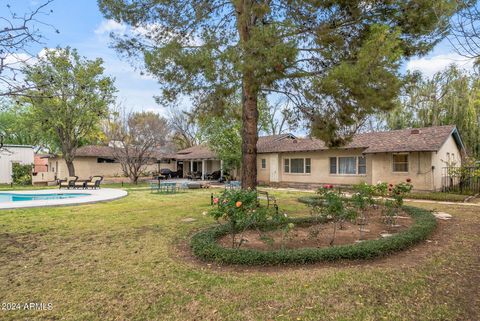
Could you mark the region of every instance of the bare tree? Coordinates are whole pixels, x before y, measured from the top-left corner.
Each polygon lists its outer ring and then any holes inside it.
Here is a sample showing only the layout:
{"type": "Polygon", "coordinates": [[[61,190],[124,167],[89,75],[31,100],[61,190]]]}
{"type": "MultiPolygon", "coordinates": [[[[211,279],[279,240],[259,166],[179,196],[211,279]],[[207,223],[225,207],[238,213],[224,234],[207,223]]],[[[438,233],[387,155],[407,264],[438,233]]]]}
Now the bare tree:
{"type": "Polygon", "coordinates": [[[279,135],[294,130],[295,124],[298,123],[298,117],[296,117],[294,111],[291,107],[291,102],[285,99],[281,99],[272,104],[265,100],[265,104],[264,108],[260,108],[260,118],[261,130],[267,134],[274,135],[279,135]]]}
{"type": "Polygon", "coordinates": [[[477,0],[458,0],[459,12],[452,18],[451,22],[450,35],[448,38],[450,42],[459,54],[467,58],[475,59],[478,64],[480,57],[480,9],[477,5],[477,0]]]}
{"type": "Polygon", "coordinates": [[[125,115],[119,116],[111,122],[109,130],[109,138],[111,139],[114,151],[114,157],[121,165],[123,173],[130,178],[131,182],[136,184],[148,164],[153,163],[157,159],[159,148],[165,144],[170,132],[167,120],[157,114],[150,112],[131,112],[125,115]]]}
{"type": "Polygon", "coordinates": [[[172,140],[176,147],[180,149],[183,149],[197,145],[202,144],[202,140],[197,122],[195,118],[190,114],[177,108],[169,108],[169,123],[173,132],[172,140]]]}
{"type": "Polygon", "coordinates": [[[30,52],[30,46],[34,44],[42,44],[44,38],[41,32],[41,27],[53,28],[58,34],[60,32],[49,24],[41,21],[41,17],[52,13],[54,11],[46,9],[54,0],[46,0],[34,9],[23,14],[17,14],[8,3],[5,10],[1,8],[0,21],[0,96],[18,96],[24,94],[27,90],[35,88],[35,85],[27,82],[23,80],[21,75],[24,65],[36,56],[30,52]]]}

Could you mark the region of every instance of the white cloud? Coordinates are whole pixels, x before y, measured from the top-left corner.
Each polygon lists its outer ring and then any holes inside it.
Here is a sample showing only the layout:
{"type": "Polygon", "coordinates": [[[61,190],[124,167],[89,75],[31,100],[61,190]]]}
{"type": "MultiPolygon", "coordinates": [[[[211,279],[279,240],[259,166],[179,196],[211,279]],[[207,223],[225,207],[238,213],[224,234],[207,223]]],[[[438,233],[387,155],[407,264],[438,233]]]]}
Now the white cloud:
{"type": "Polygon", "coordinates": [[[415,58],[407,62],[406,69],[412,71],[416,70],[422,72],[425,76],[430,77],[435,73],[443,70],[452,64],[456,64],[460,68],[467,70],[473,70],[473,60],[463,57],[456,53],[450,53],[448,54],[441,54],[429,57],[415,58]]]}
{"type": "Polygon", "coordinates": [[[101,35],[110,34],[111,32],[116,33],[124,33],[127,29],[127,27],[123,24],[122,24],[110,19],[106,20],[103,20],[100,24],[95,30],[94,33],[98,35],[101,35]]]}

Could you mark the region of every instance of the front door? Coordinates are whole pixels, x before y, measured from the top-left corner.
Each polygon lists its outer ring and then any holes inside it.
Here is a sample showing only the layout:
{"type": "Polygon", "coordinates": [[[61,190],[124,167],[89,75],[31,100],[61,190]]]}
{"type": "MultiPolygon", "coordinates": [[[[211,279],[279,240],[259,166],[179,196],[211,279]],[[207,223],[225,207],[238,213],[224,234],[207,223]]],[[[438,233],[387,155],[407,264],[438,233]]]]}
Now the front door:
{"type": "Polygon", "coordinates": [[[279,159],[278,154],[272,154],[270,158],[270,181],[273,182],[278,182],[279,180],[279,175],[278,170],[279,172],[279,165],[278,167],[279,161],[279,159]]]}

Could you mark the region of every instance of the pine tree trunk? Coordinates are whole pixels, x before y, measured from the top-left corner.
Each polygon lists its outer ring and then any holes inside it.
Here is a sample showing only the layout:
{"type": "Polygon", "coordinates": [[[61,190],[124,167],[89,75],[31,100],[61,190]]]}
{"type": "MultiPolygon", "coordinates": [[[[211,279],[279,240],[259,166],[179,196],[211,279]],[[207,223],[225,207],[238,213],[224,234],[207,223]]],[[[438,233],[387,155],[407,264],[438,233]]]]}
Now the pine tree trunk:
{"type": "MultiPolygon", "coordinates": [[[[251,66],[245,65],[243,69],[242,88],[242,167],[241,171],[242,175],[242,189],[250,188],[255,189],[257,182],[257,145],[258,136],[257,127],[259,114],[257,107],[258,93],[259,89],[255,77],[255,71],[251,66]]],[[[254,55],[246,45],[250,40],[251,34],[251,29],[254,25],[256,19],[254,10],[252,8],[254,2],[251,0],[245,0],[236,2],[237,26],[239,34],[240,42],[244,50],[243,55],[246,57],[254,55]]],[[[250,59],[244,59],[247,61],[250,59]]]]}
{"type": "Polygon", "coordinates": [[[242,188],[246,189],[247,188],[255,189],[257,182],[257,144],[258,138],[257,125],[258,121],[257,98],[257,93],[251,93],[247,88],[249,87],[248,82],[244,82],[244,86],[242,98],[242,178],[242,188]]]}

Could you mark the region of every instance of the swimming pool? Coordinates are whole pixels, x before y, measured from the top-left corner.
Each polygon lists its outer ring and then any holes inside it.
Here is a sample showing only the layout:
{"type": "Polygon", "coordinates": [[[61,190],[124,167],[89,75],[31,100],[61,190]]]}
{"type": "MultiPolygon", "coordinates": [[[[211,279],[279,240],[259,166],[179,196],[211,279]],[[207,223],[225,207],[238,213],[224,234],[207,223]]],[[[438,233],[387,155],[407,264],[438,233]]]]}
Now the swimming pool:
{"type": "Polygon", "coordinates": [[[50,193],[40,194],[18,193],[4,193],[0,192],[0,203],[7,202],[35,201],[55,200],[64,199],[75,198],[84,196],[88,196],[91,194],[83,193],[50,193]]]}

